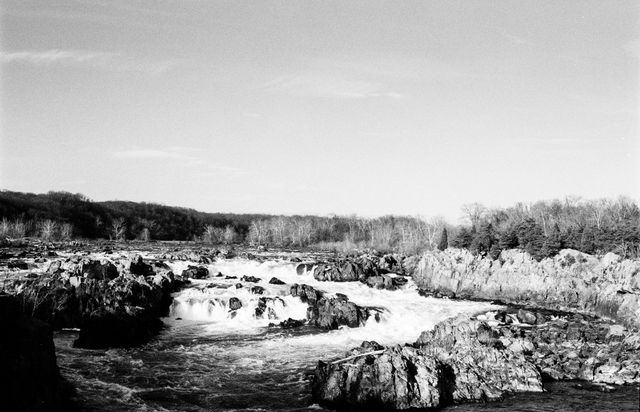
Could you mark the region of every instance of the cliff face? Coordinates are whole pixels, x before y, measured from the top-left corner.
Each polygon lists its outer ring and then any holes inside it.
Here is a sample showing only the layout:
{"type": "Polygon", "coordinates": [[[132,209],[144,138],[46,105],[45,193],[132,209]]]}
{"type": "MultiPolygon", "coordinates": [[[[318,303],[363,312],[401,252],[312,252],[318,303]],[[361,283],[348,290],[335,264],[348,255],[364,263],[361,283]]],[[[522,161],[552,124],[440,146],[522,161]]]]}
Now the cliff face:
{"type": "Polygon", "coordinates": [[[445,251],[426,252],[412,276],[420,288],[462,298],[501,300],[506,302],[531,305],[554,309],[566,309],[584,311],[598,315],[611,317],[631,327],[640,327],[640,261],[624,259],[611,253],[599,258],[568,249],[561,251],[557,256],[537,262],[525,252],[515,250],[503,251],[498,260],[476,256],[464,250],[450,248],[445,251]]]}

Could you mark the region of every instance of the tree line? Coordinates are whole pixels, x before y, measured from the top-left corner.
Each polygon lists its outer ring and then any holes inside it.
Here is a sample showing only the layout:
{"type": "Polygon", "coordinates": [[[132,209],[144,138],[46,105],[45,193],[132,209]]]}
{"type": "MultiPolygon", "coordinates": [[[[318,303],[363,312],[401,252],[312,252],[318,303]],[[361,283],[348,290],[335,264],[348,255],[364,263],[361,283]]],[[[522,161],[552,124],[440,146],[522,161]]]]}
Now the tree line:
{"type": "Polygon", "coordinates": [[[601,254],[612,252],[628,257],[640,257],[640,210],[637,204],[629,198],[621,197],[617,199],[582,200],[576,197],[567,197],[562,200],[542,201],[530,204],[519,203],[512,207],[500,209],[489,209],[477,203],[463,206],[466,224],[455,228],[454,237],[443,234],[452,240],[447,242],[452,247],[466,248],[476,254],[485,254],[496,258],[503,249],[521,248],[537,259],[554,256],[560,249],[569,248],[592,254],[601,254]]]}
{"type": "Polygon", "coordinates": [[[191,209],[144,203],[118,201],[94,202],[82,195],[63,192],[36,194],[2,191],[0,195],[0,236],[18,237],[35,236],[50,239],[66,239],[71,237],[151,240],[192,240],[209,243],[249,243],[255,245],[298,247],[314,246],[319,248],[345,250],[372,248],[384,251],[415,253],[436,248],[456,247],[469,249],[472,253],[497,257],[503,249],[521,248],[538,259],[554,255],[563,248],[571,248],[592,254],[613,252],[626,256],[638,256],[640,252],[640,210],[635,202],[627,198],[592,200],[582,200],[576,197],[532,203],[519,203],[512,207],[491,209],[476,203],[463,206],[464,224],[452,225],[439,217],[427,219],[416,216],[385,216],[377,218],[364,218],[356,216],[280,216],[257,214],[204,213],[191,209]]]}

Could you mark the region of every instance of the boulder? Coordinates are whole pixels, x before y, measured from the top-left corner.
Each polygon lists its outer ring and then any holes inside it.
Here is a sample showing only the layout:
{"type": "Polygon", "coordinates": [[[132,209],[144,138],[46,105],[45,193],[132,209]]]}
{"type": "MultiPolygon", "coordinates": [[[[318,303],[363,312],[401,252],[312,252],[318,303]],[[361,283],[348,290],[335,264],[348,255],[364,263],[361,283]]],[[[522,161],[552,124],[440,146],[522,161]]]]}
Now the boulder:
{"type": "Polygon", "coordinates": [[[115,265],[110,261],[106,259],[99,260],[83,259],[80,263],[78,268],[80,273],[89,279],[102,280],[112,280],[119,276],[119,273],[115,265]]]}
{"type": "Polygon", "coordinates": [[[235,297],[231,297],[229,300],[229,302],[228,306],[230,310],[235,310],[239,309],[243,306],[242,303],[239,298],[235,297]]]}
{"type": "Polygon", "coordinates": [[[354,303],[344,299],[338,298],[323,297],[317,301],[315,305],[309,307],[308,313],[308,317],[311,322],[319,327],[327,329],[336,329],[340,326],[357,327],[363,325],[369,315],[368,310],[359,306],[354,303]]]}
{"type": "Polygon", "coordinates": [[[144,262],[141,255],[136,255],[132,260],[129,266],[129,269],[132,274],[146,277],[155,273],[152,266],[144,262]]]}
{"type": "Polygon", "coordinates": [[[253,283],[257,283],[261,281],[261,279],[253,276],[249,276],[245,275],[239,280],[253,283]]]}
{"type": "Polygon", "coordinates": [[[197,266],[189,265],[188,269],[184,270],[182,273],[182,277],[184,278],[203,279],[209,276],[209,271],[206,267],[202,266],[197,266]]]}
{"type": "Polygon", "coordinates": [[[308,285],[304,284],[293,284],[290,289],[291,296],[298,296],[302,301],[311,305],[315,305],[322,296],[321,292],[308,285]]]}
{"type": "Polygon", "coordinates": [[[282,285],[286,284],[285,282],[275,277],[272,277],[269,282],[269,284],[282,285]]]}
{"type": "Polygon", "coordinates": [[[265,290],[263,287],[257,285],[250,288],[250,292],[253,294],[257,294],[261,295],[263,294],[265,290]]]}

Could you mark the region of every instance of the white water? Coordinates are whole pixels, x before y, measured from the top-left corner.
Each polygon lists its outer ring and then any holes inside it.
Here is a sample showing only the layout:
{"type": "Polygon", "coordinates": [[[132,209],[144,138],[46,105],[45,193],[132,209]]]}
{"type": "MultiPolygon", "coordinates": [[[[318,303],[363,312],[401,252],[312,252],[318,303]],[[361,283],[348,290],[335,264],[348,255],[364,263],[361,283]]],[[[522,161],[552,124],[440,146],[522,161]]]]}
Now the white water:
{"type": "MultiPolygon", "coordinates": [[[[271,323],[277,323],[288,318],[305,319],[307,304],[301,302],[299,298],[290,296],[289,290],[292,283],[307,284],[328,294],[342,293],[348,296],[349,300],[361,306],[374,307],[381,309],[379,322],[372,315],[363,327],[357,328],[346,327],[326,333],[291,337],[286,340],[286,344],[296,346],[322,345],[339,346],[345,349],[358,345],[364,340],[373,340],[385,345],[412,342],[416,340],[422,331],[431,329],[436,323],[459,314],[484,311],[496,307],[487,303],[456,301],[421,297],[412,280],[398,290],[392,291],[375,289],[359,282],[322,282],[315,280],[310,272],[299,275],[295,271],[297,264],[286,261],[268,261],[263,263],[249,260],[234,259],[220,261],[207,266],[210,272],[210,278],[194,281],[194,286],[176,294],[168,322],[177,328],[186,321],[202,322],[212,334],[235,332],[253,333],[271,323]],[[269,301],[263,318],[256,318],[254,314],[260,297],[276,298],[269,301]],[[240,299],[242,306],[234,315],[228,308],[231,296],[240,299]],[[263,295],[251,294],[248,289],[255,285],[265,288],[263,295]],[[257,283],[245,282],[240,280],[245,275],[262,279],[257,283]],[[283,280],[287,285],[272,285],[267,282],[273,277],[283,280]],[[235,276],[238,278],[225,280],[224,276],[235,276]],[[242,283],[243,287],[236,290],[236,283],[242,283]],[[224,277],[216,277],[219,271],[224,277]]],[[[172,262],[171,267],[178,274],[187,267],[190,262],[172,262]]],[[[280,347],[284,342],[277,342],[280,347]]]]}

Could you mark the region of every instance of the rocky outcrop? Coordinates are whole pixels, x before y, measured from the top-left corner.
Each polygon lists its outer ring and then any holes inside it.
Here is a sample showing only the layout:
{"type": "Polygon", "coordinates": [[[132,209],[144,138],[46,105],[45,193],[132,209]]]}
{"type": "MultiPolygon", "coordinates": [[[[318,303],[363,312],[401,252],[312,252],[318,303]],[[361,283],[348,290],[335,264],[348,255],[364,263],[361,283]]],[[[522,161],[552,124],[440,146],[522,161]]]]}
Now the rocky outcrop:
{"type": "Polygon", "coordinates": [[[640,260],[625,260],[611,253],[599,259],[573,250],[563,250],[557,256],[537,262],[525,252],[513,250],[503,251],[499,259],[495,260],[484,257],[474,256],[466,250],[448,249],[443,252],[428,252],[422,258],[413,275],[418,286],[430,292],[446,294],[460,298],[487,299],[547,308],[576,310],[614,318],[629,326],[640,326],[640,260]]]}
{"type": "Polygon", "coordinates": [[[171,295],[181,284],[170,271],[159,273],[149,270],[150,266],[138,259],[133,262],[134,271],[147,273],[147,276],[135,275],[125,268],[129,265],[118,264],[122,272],[118,272],[116,265],[105,259],[100,261],[88,259],[84,259],[75,265],[73,261],[53,261],[46,273],[39,277],[25,281],[16,290],[24,312],[48,323],[54,328],[80,328],[80,334],[75,344],[80,347],[94,348],[107,347],[127,347],[146,342],[158,332],[162,325],[158,318],[167,314],[172,300],[171,295]]]}
{"type": "MultiPolygon", "coordinates": [[[[334,259],[327,262],[317,264],[313,269],[313,275],[316,280],[341,282],[352,281],[360,281],[372,287],[388,289],[392,290],[405,284],[406,280],[403,276],[407,274],[407,270],[403,264],[406,258],[396,255],[385,255],[381,256],[369,255],[362,255],[355,258],[348,257],[344,258],[334,259]]],[[[300,269],[302,265],[299,265],[297,269],[299,274],[303,273],[308,268],[300,269]]]]}
{"type": "Polygon", "coordinates": [[[326,405],[345,408],[383,408],[388,409],[437,408],[453,403],[469,401],[483,401],[500,399],[505,393],[525,391],[542,391],[542,379],[536,367],[521,354],[494,344],[494,339],[478,339],[477,325],[455,320],[442,323],[415,345],[384,348],[366,341],[362,347],[347,353],[343,359],[327,363],[321,361],[317,366],[312,383],[312,391],[315,400],[326,405]]]}
{"type": "Polygon", "coordinates": [[[21,313],[19,302],[12,296],[0,294],[0,369],[0,403],[5,411],[69,411],[73,407],[68,400],[71,390],[69,386],[61,379],[57,365],[52,333],[50,327],[42,322],[25,316],[21,313]]]}
{"type": "Polygon", "coordinates": [[[336,329],[341,326],[357,327],[363,325],[369,317],[369,310],[349,301],[347,296],[339,294],[334,297],[326,296],[321,292],[308,285],[302,284],[293,284],[290,289],[291,296],[298,296],[301,300],[309,305],[307,312],[307,319],[310,324],[326,329],[336,329]]]}

